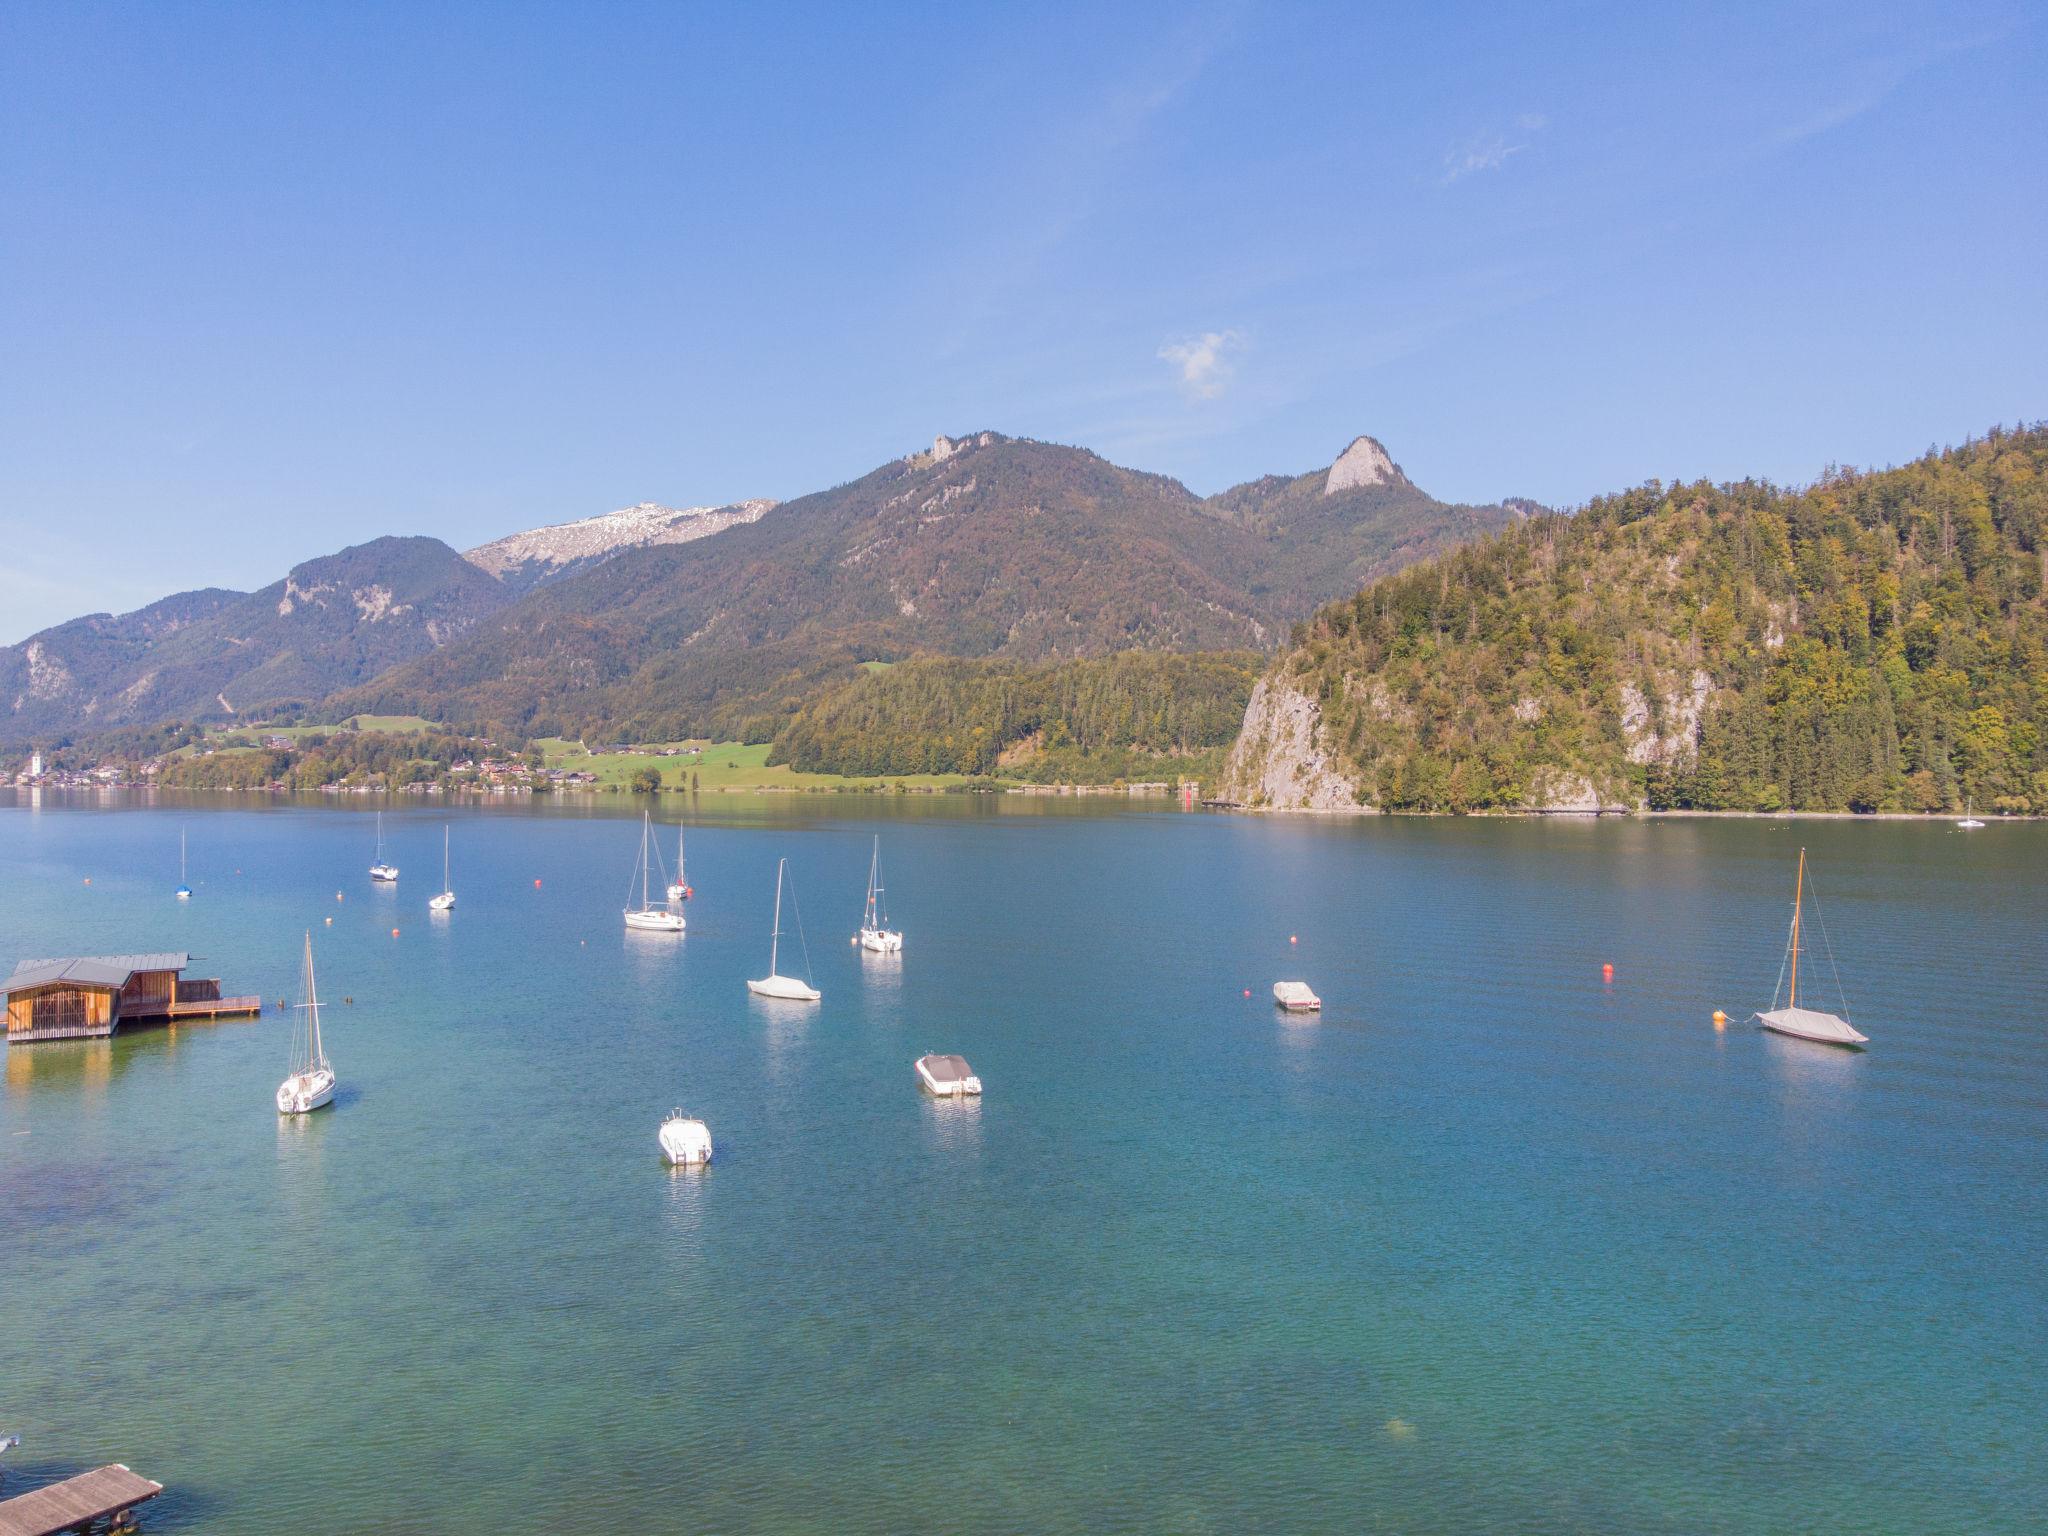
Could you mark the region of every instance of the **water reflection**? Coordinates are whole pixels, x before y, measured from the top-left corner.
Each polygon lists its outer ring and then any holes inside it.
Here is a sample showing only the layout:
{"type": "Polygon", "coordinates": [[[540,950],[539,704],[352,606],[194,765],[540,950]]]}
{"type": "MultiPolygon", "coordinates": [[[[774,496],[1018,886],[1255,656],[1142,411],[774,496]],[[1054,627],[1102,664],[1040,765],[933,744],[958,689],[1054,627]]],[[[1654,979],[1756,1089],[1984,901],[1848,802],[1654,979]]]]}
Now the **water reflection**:
{"type": "Polygon", "coordinates": [[[818,1004],[789,999],[768,998],[748,992],[749,1014],[762,1026],[769,1074],[778,1082],[783,1081],[787,1072],[799,1064],[801,1048],[809,1039],[809,1026],[817,1011],[818,1004]]]}
{"type": "Polygon", "coordinates": [[[924,1106],[923,1122],[928,1140],[935,1150],[948,1155],[979,1155],[983,1145],[982,1098],[978,1095],[940,1097],[926,1093],[920,1095],[924,1106]]]}
{"type": "Polygon", "coordinates": [[[903,957],[901,952],[879,953],[862,948],[858,952],[863,983],[876,995],[900,994],[903,983],[903,957]]]}

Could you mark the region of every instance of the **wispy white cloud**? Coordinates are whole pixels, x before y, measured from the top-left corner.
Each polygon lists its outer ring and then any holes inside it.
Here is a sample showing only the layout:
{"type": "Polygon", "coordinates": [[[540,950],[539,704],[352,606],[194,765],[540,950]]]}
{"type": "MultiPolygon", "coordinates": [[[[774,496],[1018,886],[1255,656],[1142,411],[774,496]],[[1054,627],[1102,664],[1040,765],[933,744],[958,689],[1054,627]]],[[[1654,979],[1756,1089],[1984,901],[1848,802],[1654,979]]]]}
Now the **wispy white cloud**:
{"type": "Polygon", "coordinates": [[[1208,332],[1186,339],[1161,345],[1157,354],[1160,359],[1172,365],[1178,373],[1182,389],[1193,398],[1212,399],[1224,394],[1234,371],[1229,355],[1243,347],[1243,336],[1235,329],[1208,332]]]}
{"type": "Polygon", "coordinates": [[[1527,113],[1516,117],[1512,132],[1487,131],[1475,134],[1451,146],[1445,153],[1439,184],[1448,185],[1474,173],[1501,170],[1512,157],[1529,149],[1533,136],[1547,127],[1548,119],[1543,114],[1527,113]]]}

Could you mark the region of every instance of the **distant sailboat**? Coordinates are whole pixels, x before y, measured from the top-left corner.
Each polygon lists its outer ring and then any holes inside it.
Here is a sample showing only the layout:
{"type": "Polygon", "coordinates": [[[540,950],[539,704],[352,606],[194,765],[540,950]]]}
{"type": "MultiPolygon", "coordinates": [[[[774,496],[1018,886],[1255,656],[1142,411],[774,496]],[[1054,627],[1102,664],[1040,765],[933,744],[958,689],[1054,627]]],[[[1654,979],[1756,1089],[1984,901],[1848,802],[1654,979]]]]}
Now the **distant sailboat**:
{"type": "MultiPolygon", "coordinates": [[[[1801,848],[1795,890],[1795,904],[1787,952],[1790,972],[1790,989],[1786,1007],[1777,1009],[1775,993],[1773,1010],[1758,1014],[1757,1018],[1765,1028],[1790,1036],[1828,1044],[1857,1046],[1867,1042],[1868,1037],[1858,1031],[1846,1020],[1831,1013],[1797,1006],[1797,993],[1801,950],[1805,851],[1801,848]]],[[[1831,969],[1834,963],[1830,947],[1826,946],[1824,927],[1822,933],[1831,969]]]]}
{"type": "Polygon", "coordinates": [[[1966,813],[1964,818],[1958,820],[1955,824],[1959,829],[1969,830],[1980,829],[1986,825],[1983,821],[1974,817],[1972,800],[1966,797],[1966,813]]]}
{"type": "Polygon", "coordinates": [[[688,900],[693,893],[686,880],[684,869],[684,829],[679,825],[678,830],[678,866],[674,880],[666,888],[667,899],[673,902],[688,900]]]}
{"type": "Polygon", "coordinates": [[[392,883],[398,881],[399,869],[384,859],[381,823],[381,810],[376,815],[376,857],[369,869],[370,878],[376,882],[392,883]]]}
{"type": "Polygon", "coordinates": [[[180,838],[180,882],[175,892],[176,900],[187,901],[192,897],[192,891],[187,881],[186,866],[186,833],[181,827],[180,838]]]}
{"type": "Polygon", "coordinates": [[[780,975],[778,969],[780,906],[787,862],[785,857],[778,862],[774,923],[771,932],[771,959],[770,974],[764,979],[747,981],[748,991],[764,997],[803,1001],[818,1001],[822,994],[808,983],[780,975]]]}
{"type": "Polygon", "coordinates": [[[291,1075],[280,1085],[275,1096],[278,1111],[283,1114],[307,1113],[331,1102],[337,1083],[336,1075],[324,1055],[309,931],[305,940],[300,1009],[304,1016],[294,1034],[294,1056],[291,1075]]]}
{"type": "Polygon", "coordinates": [[[449,911],[455,905],[456,899],[449,876],[449,828],[444,824],[444,888],[441,893],[429,899],[430,910],[437,912],[449,911]]]}
{"type": "Polygon", "coordinates": [[[884,893],[879,874],[879,835],[874,838],[864,916],[856,941],[863,950],[880,954],[901,953],[903,946],[903,933],[887,929],[886,903],[881,900],[884,893]]]}
{"type": "Polygon", "coordinates": [[[629,905],[624,911],[624,922],[628,929],[666,932],[680,934],[685,930],[685,919],[680,912],[652,903],[650,896],[650,862],[659,858],[652,846],[651,818],[643,812],[643,834],[640,843],[638,866],[640,901],[638,908],[629,905]]]}

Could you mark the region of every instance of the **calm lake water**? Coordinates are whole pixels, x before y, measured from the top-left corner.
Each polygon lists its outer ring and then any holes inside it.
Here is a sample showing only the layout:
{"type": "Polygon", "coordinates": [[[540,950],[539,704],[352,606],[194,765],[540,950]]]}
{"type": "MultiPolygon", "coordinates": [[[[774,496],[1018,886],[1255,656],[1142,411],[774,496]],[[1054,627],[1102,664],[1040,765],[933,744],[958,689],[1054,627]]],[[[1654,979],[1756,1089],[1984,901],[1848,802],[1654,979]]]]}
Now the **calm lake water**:
{"type": "Polygon", "coordinates": [[[640,830],[621,808],[392,809],[385,825],[401,884],[373,888],[368,809],[238,805],[146,810],[0,800],[0,959],[184,948],[231,990],[289,997],[310,927],[343,1091],[334,1110],[282,1122],[270,1100],[290,1058],[290,1015],[6,1050],[0,1096],[0,1428],[28,1441],[5,1458],[8,1491],[112,1459],[169,1484],[147,1527],[224,1533],[649,1531],[2027,1531],[2048,1507],[2048,827],[1674,821],[1311,821],[949,796],[939,801],[711,802],[690,826],[688,937],[625,934],[619,920],[640,830]],[[1801,842],[1867,1052],[1766,1037],[1743,1020],[1772,999],[1801,842]],[[764,973],[776,856],[788,854],[820,1006],[750,1001],[742,980],[764,973]],[[881,963],[851,950],[874,831],[906,955],[881,963]],[[964,1052],[988,1087],[978,1107],[922,1099],[911,1061],[930,1050],[964,1052]],[[658,1160],[656,1126],[678,1104],[710,1123],[716,1166],[674,1175],[658,1160]],[[1270,983],[1299,975],[1326,998],[1319,1024],[1276,1016],[1270,983]],[[452,823],[457,911],[430,919],[444,821],[452,823]],[[189,830],[193,902],[175,904],[178,828],[189,830]]]}

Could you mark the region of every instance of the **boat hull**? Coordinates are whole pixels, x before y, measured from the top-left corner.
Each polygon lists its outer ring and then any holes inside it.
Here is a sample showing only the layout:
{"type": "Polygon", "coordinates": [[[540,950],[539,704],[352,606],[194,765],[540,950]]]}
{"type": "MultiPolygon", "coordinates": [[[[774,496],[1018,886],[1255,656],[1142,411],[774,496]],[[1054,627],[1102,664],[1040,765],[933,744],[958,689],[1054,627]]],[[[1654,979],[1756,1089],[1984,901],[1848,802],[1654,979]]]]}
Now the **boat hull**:
{"type": "Polygon", "coordinates": [[[859,944],[862,949],[871,953],[884,954],[902,953],[904,936],[899,932],[865,928],[859,934],[859,944]]]}
{"type": "Polygon", "coordinates": [[[814,1002],[821,1000],[821,992],[801,981],[777,975],[758,980],[749,979],[746,984],[750,993],[759,996],[783,1000],[814,1002]]]}
{"type": "Polygon", "coordinates": [[[452,910],[456,903],[456,898],[452,892],[445,892],[430,899],[429,904],[430,911],[441,912],[452,910]]]}
{"type": "Polygon", "coordinates": [[[708,1129],[702,1121],[686,1117],[673,1117],[663,1123],[658,1134],[658,1143],[665,1159],[672,1167],[707,1167],[713,1157],[713,1145],[708,1129]]]}
{"type": "Polygon", "coordinates": [[[370,867],[369,874],[373,882],[386,883],[395,883],[400,875],[396,866],[380,865],[370,867]]]}
{"type": "Polygon", "coordinates": [[[308,1113],[331,1103],[336,1087],[336,1078],[332,1071],[324,1069],[309,1073],[295,1074],[280,1085],[276,1095],[276,1106],[280,1114],[297,1114],[308,1113]]]}
{"type": "Polygon", "coordinates": [[[629,930],[680,934],[685,931],[685,921],[681,914],[658,909],[628,910],[624,912],[624,923],[629,930]]]}
{"type": "Polygon", "coordinates": [[[914,1065],[921,1086],[925,1091],[939,1097],[979,1097],[982,1093],[982,1083],[977,1075],[970,1073],[959,1076],[939,1076],[928,1065],[930,1058],[919,1058],[914,1065]]]}

